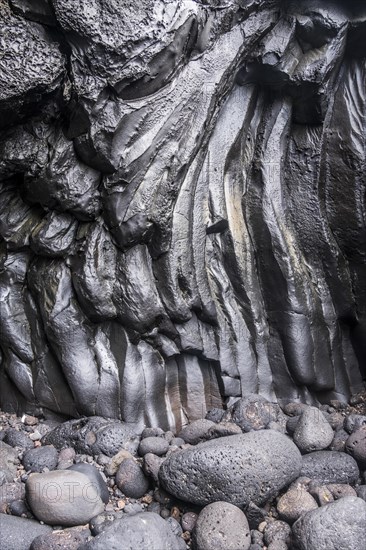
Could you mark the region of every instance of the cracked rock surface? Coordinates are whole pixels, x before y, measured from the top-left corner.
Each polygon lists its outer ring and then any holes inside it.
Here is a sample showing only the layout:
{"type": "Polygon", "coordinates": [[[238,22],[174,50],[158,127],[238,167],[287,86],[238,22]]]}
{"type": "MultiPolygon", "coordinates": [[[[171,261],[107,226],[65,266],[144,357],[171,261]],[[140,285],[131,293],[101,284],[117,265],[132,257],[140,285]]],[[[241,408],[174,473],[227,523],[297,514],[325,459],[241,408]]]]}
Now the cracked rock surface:
{"type": "Polygon", "coordinates": [[[303,401],[314,405],[334,399],[345,401],[364,387],[366,347],[366,255],[365,202],[366,8],[356,1],[172,0],[130,2],[90,0],[3,0],[0,5],[0,172],[0,407],[11,412],[46,410],[69,418],[81,415],[118,418],[142,428],[145,424],[179,432],[182,426],[243,395],[259,393],[271,401],[303,401]]]}

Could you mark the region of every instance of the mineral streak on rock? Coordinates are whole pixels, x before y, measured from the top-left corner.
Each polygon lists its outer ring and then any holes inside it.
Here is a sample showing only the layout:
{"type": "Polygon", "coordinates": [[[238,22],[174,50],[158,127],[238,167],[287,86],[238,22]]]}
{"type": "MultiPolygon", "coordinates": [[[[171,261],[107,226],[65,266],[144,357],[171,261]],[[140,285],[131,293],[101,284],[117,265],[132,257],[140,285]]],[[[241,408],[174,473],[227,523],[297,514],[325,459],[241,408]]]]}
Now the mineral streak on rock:
{"type": "Polygon", "coordinates": [[[67,416],[96,415],[179,430],[185,421],[203,417],[207,409],[221,406],[226,399],[257,392],[272,400],[300,400],[312,403],[334,399],[345,400],[362,387],[366,353],[366,253],[365,204],[366,7],[355,1],[171,0],[128,2],[113,0],[40,0],[36,2],[1,1],[0,74],[0,217],[1,409],[17,411],[41,407],[67,416]]]}

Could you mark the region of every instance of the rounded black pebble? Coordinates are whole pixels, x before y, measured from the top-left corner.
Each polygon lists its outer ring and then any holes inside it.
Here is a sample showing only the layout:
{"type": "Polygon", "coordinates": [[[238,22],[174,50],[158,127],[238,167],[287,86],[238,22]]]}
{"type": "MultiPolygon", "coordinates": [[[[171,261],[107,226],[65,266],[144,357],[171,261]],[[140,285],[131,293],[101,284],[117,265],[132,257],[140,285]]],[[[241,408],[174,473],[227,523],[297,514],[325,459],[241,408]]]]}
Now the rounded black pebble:
{"type": "Polygon", "coordinates": [[[290,541],[291,531],[291,527],[285,522],[281,520],[269,522],[266,526],[264,533],[264,541],[267,546],[271,543],[275,541],[282,541],[286,543],[290,541]]]}
{"type": "Polygon", "coordinates": [[[217,423],[221,422],[225,413],[226,412],[222,409],[217,408],[213,408],[206,413],[205,419],[217,423]]]}
{"type": "Polygon", "coordinates": [[[25,452],[23,456],[22,462],[24,467],[26,471],[37,472],[42,472],[44,468],[48,468],[48,470],[52,470],[56,469],[58,462],[58,452],[53,445],[47,445],[30,449],[25,452]]]}
{"type": "Polygon", "coordinates": [[[136,463],[134,459],[126,459],[120,465],[116,475],[116,483],[118,487],[127,497],[134,498],[142,498],[149,489],[149,483],[140,466],[136,463]]]}
{"type": "Polygon", "coordinates": [[[16,430],[15,428],[7,428],[3,441],[12,447],[20,447],[24,450],[29,449],[34,449],[34,443],[24,432],[16,430]]]}
{"type": "Polygon", "coordinates": [[[157,456],[162,456],[166,454],[169,448],[169,442],[161,437],[148,437],[140,441],[138,449],[138,453],[140,456],[144,456],[149,453],[151,453],[157,456]]]}

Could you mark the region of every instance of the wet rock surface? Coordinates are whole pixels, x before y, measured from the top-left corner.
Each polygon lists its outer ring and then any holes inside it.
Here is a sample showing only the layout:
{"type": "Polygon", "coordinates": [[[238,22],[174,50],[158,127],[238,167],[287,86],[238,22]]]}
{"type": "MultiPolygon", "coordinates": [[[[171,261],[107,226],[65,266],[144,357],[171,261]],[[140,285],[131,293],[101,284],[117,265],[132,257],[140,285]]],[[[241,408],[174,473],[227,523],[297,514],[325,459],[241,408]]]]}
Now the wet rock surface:
{"type": "MultiPolygon", "coordinates": [[[[96,416],[123,420],[143,428],[146,423],[179,434],[184,425],[239,399],[233,420],[247,431],[279,422],[274,400],[345,403],[353,393],[362,392],[365,374],[366,280],[364,217],[364,169],[363,122],[365,98],[364,33],[365,6],[361,2],[331,1],[317,5],[303,1],[199,1],[187,0],[127,2],[51,0],[3,0],[1,4],[0,115],[0,249],[1,331],[0,406],[4,411],[35,414],[38,408],[67,417],[96,416]]],[[[112,457],[121,439],[120,426],[112,425],[84,446],[112,457]]]]}

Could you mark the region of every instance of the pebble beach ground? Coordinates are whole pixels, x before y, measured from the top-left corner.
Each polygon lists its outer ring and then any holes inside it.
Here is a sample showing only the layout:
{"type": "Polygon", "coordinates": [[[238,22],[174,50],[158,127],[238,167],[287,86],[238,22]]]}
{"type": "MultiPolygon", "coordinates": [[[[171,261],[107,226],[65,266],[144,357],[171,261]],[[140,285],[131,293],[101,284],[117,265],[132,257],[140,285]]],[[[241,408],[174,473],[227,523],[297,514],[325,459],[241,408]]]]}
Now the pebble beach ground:
{"type": "Polygon", "coordinates": [[[136,426],[98,417],[75,419],[61,423],[39,416],[0,413],[0,550],[107,549],[132,550],[292,550],[365,550],[366,544],[366,392],[353,396],[349,405],[336,401],[318,408],[292,402],[282,408],[256,395],[245,396],[226,411],[215,409],[175,434],[156,428],[137,430],[136,426]]]}

